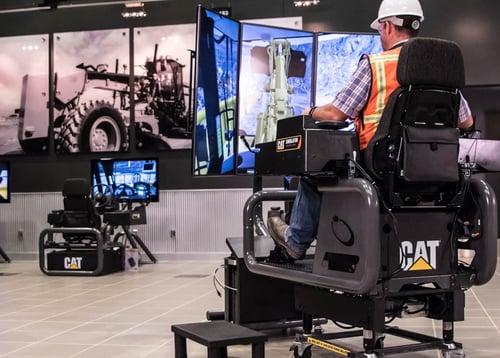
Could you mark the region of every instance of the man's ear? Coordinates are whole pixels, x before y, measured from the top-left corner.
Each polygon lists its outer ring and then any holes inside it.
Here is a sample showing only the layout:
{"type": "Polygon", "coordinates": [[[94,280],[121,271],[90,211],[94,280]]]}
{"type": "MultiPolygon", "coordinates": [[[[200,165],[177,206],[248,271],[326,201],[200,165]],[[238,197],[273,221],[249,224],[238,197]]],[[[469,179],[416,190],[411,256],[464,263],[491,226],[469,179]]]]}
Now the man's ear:
{"type": "Polygon", "coordinates": [[[388,21],[384,22],[384,24],[385,28],[386,26],[385,31],[387,31],[387,34],[391,34],[394,29],[394,25],[395,26],[392,22],[388,21]]]}

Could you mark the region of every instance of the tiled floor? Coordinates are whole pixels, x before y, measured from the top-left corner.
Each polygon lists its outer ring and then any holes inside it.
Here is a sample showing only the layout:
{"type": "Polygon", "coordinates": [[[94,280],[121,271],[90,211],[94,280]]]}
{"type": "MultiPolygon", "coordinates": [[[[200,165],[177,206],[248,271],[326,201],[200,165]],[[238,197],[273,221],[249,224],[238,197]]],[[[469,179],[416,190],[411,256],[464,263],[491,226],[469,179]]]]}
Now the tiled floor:
{"type": "MultiPolygon", "coordinates": [[[[208,262],[190,261],[172,261],[143,265],[138,272],[123,272],[97,277],[75,277],[47,276],[41,273],[37,261],[16,261],[0,264],[0,357],[103,358],[165,358],[174,357],[172,324],[205,321],[207,310],[222,311],[225,303],[217,294],[213,282],[213,273],[223,263],[222,259],[208,262]]],[[[500,357],[500,269],[495,276],[487,285],[467,290],[466,321],[456,324],[456,340],[463,343],[468,358],[500,357]]],[[[266,358],[290,357],[289,349],[294,339],[294,331],[268,332],[270,337],[266,345],[266,358]]],[[[395,321],[397,325],[430,334],[439,334],[441,325],[424,318],[395,321]]],[[[206,350],[201,345],[188,341],[188,358],[206,357],[206,350]]],[[[229,358],[251,357],[249,346],[234,346],[229,349],[229,358]]],[[[441,357],[438,351],[427,351],[422,353],[411,353],[394,357],[441,357]]],[[[314,347],[312,357],[322,357],[333,356],[328,351],[314,347]]],[[[330,322],[323,326],[324,331],[333,330],[334,325],[330,322]]],[[[223,269],[216,275],[223,281],[223,269]]],[[[360,346],[359,339],[349,343],[360,346]]]]}

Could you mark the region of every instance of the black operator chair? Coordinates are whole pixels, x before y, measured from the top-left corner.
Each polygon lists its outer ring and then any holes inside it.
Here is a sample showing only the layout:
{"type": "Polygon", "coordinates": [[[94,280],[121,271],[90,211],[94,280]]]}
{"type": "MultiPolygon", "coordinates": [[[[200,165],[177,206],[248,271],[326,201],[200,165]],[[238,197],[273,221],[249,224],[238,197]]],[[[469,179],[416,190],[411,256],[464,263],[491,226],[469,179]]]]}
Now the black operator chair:
{"type": "MultiPolygon", "coordinates": [[[[496,197],[491,187],[484,181],[473,177],[473,163],[458,163],[459,135],[457,125],[460,96],[459,90],[465,83],[462,53],[454,42],[428,38],[414,38],[402,47],[396,75],[401,86],[391,95],[376,133],[364,154],[364,165],[353,162],[355,146],[341,153],[334,151],[339,158],[344,154],[347,168],[355,167],[357,172],[337,170],[343,165],[333,165],[333,171],[322,170],[318,175],[330,175],[319,188],[323,195],[320,222],[314,254],[303,260],[287,263],[257,260],[254,254],[254,211],[262,201],[293,200],[294,192],[256,192],[247,202],[244,211],[244,241],[245,261],[250,271],[295,282],[295,305],[308,318],[304,320],[305,335],[292,346],[295,357],[310,357],[312,344],[326,348],[338,356],[359,357],[381,357],[385,355],[435,349],[441,350],[444,357],[464,357],[462,345],[454,340],[454,321],[464,321],[465,291],[473,286],[487,283],[495,273],[497,258],[497,214],[496,197]],[[424,317],[442,321],[442,337],[438,338],[390,326],[394,319],[408,317],[424,317]],[[343,327],[349,326],[361,329],[325,335],[311,333],[310,320],[312,316],[329,318],[343,327]],[[332,343],[337,338],[363,336],[363,349],[358,351],[332,343]],[[390,345],[385,336],[394,336],[410,340],[412,344],[390,345]],[[464,249],[472,253],[465,261],[464,249]]],[[[260,162],[265,162],[266,152],[262,151],[256,155],[256,173],[260,162]]],[[[341,136],[331,131],[329,143],[335,143],[341,136]]],[[[277,138],[286,137],[280,134],[279,121],[277,138]]]]}
{"type": "Polygon", "coordinates": [[[48,214],[48,222],[52,227],[43,230],[39,237],[39,262],[41,271],[48,275],[76,275],[93,276],[123,270],[124,251],[122,246],[113,244],[109,239],[107,227],[102,225],[101,217],[96,208],[96,204],[91,195],[91,186],[86,178],[71,178],[65,180],[62,191],[63,199],[63,210],[55,210],[48,214]]]}

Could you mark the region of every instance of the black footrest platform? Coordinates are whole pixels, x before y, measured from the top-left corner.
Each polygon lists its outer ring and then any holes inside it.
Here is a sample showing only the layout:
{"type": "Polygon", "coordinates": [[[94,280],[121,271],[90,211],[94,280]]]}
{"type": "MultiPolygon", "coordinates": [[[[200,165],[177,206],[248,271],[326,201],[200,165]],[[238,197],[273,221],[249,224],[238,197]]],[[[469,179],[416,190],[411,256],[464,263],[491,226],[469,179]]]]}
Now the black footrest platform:
{"type": "Polygon", "coordinates": [[[187,358],[186,343],[186,338],[194,341],[207,347],[208,353],[208,358],[227,358],[227,346],[234,345],[243,345],[252,344],[252,358],[265,358],[264,344],[267,339],[267,335],[242,326],[230,323],[226,321],[209,321],[207,322],[192,323],[172,325],[171,328],[174,333],[175,341],[175,358],[187,358]]]}

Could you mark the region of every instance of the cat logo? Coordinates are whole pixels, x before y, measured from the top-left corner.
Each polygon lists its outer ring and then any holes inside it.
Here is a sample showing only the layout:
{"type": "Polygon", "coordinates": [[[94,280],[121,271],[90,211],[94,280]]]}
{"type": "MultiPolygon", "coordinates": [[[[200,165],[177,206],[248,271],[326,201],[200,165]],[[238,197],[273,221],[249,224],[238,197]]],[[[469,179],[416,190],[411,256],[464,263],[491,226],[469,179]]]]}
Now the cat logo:
{"type": "Polygon", "coordinates": [[[440,240],[431,240],[427,241],[415,241],[417,242],[404,241],[401,243],[400,254],[401,269],[404,271],[431,270],[435,270],[437,267],[436,257],[437,259],[437,249],[440,244],[440,240]]]}
{"type": "Polygon", "coordinates": [[[68,270],[81,270],[82,259],[84,259],[81,257],[64,257],[64,268],[68,270]]]}
{"type": "Polygon", "coordinates": [[[301,148],[302,141],[302,137],[301,135],[297,135],[295,136],[288,137],[282,138],[278,138],[276,141],[276,151],[279,152],[294,150],[297,150],[301,148]]]}

